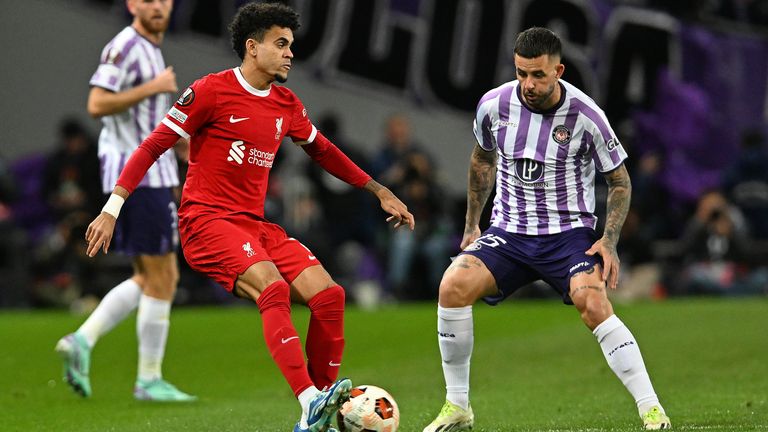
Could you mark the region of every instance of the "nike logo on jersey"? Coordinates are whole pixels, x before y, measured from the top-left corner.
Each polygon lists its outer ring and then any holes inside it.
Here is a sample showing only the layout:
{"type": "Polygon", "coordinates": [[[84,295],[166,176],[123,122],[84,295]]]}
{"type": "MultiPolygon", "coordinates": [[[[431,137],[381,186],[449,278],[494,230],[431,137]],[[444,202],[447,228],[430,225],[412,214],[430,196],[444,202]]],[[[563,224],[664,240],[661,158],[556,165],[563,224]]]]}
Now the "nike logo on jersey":
{"type": "Polygon", "coordinates": [[[336,367],[341,366],[341,363],[334,363],[333,361],[329,361],[328,365],[332,367],[336,367]]]}
{"type": "Polygon", "coordinates": [[[292,336],[294,337],[285,338],[281,338],[282,345],[294,339],[298,339],[300,337],[296,336],[292,336]]]}
{"type": "Polygon", "coordinates": [[[237,123],[249,119],[248,117],[244,118],[236,118],[232,115],[231,114],[229,121],[231,123],[237,123]]]}

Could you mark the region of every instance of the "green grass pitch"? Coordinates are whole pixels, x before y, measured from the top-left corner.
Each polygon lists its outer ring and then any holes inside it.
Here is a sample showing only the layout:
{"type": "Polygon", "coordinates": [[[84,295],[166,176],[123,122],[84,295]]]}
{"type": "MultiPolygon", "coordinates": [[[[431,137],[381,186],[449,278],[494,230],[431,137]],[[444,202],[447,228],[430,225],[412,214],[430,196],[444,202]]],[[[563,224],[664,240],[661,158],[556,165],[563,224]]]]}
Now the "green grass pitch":
{"type": "MultiPolygon", "coordinates": [[[[79,398],[62,382],[60,362],[53,349],[58,338],[77,327],[82,319],[60,311],[0,312],[0,431],[290,431],[298,417],[298,405],[265,348],[257,308],[249,307],[178,308],[174,311],[163,375],[182,389],[200,396],[200,401],[187,405],[151,404],[134,401],[131,394],[137,360],[134,319],[127,320],[99,342],[93,354],[91,376],[94,395],[89,401],[79,398]]],[[[575,310],[552,301],[511,301],[494,308],[481,304],[475,306],[475,344],[472,367],[472,401],[476,416],[475,431],[640,431],[640,423],[633,401],[607,366],[592,334],[582,325],[575,310]]],[[[762,299],[698,299],[617,307],[617,312],[637,337],[653,382],[677,431],[768,431],[768,300],[762,299]]],[[[442,407],[444,390],[436,335],[436,313],[434,304],[408,304],[367,312],[350,307],[346,317],[347,349],[341,372],[355,383],[380,385],[394,394],[402,412],[401,431],[420,431],[442,407]]],[[[306,331],[308,311],[296,306],[292,315],[301,335],[306,331]]]]}

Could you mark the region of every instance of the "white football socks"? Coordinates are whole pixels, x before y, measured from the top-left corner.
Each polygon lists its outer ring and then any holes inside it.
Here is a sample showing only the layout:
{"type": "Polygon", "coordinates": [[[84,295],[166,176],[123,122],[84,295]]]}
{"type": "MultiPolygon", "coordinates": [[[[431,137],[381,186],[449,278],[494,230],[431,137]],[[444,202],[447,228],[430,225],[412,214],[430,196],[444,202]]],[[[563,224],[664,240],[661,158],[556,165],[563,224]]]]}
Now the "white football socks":
{"type": "Polygon", "coordinates": [[[309,406],[310,402],[319,391],[315,386],[310,386],[298,395],[298,399],[302,409],[302,414],[300,420],[300,428],[304,429],[308,429],[307,419],[309,406]]]}
{"type": "Polygon", "coordinates": [[[616,315],[612,315],[596,327],[593,332],[598,341],[609,366],[634,398],[637,405],[639,414],[642,415],[654,406],[658,406],[663,411],[652,385],[644,364],[642,356],[637,343],[631,332],[616,315]]]}
{"type": "Polygon", "coordinates": [[[456,308],[444,308],[438,305],[438,339],[442,360],[442,364],[446,385],[446,399],[452,403],[461,407],[466,410],[469,404],[469,384],[470,360],[473,348],[473,324],[472,305],[456,308]]]}
{"type": "Polygon", "coordinates": [[[142,294],[139,303],[137,318],[137,334],[139,342],[139,352],[138,379],[145,381],[150,381],[162,378],[162,365],[169,327],[169,318],[171,306],[171,302],[150,297],[142,294]]]}
{"type": "Polygon", "coordinates": [[[141,288],[133,279],[127,279],[113,288],[106,294],[97,307],[80,327],[77,332],[83,336],[91,348],[95,345],[99,338],[111,330],[138,306],[141,293],[141,288]]]}

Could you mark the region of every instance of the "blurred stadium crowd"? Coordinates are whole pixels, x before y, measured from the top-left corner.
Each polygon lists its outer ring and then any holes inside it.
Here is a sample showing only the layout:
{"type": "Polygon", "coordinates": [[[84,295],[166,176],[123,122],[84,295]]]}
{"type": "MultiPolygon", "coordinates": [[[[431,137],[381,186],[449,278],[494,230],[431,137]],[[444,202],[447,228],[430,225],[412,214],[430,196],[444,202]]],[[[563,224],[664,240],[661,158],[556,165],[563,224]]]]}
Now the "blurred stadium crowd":
{"type": "MultiPolygon", "coordinates": [[[[630,156],[627,164],[633,183],[632,205],[618,246],[623,270],[617,298],[626,300],[696,294],[729,295],[768,295],[768,125],[758,124],[738,130],[739,142],[724,145],[737,150],[723,158],[705,125],[711,120],[705,104],[698,103],[701,90],[694,84],[682,84],[661,73],[656,90],[666,96],[614,126],[630,156]],[[677,118],[675,128],[660,128],[664,118],[677,118]],[[680,117],[680,107],[686,107],[686,114],[680,117]]],[[[376,150],[367,152],[349,138],[339,116],[330,111],[313,115],[316,126],[359,165],[402,198],[417,219],[416,232],[394,231],[385,226],[384,217],[370,196],[330,176],[308,159],[297,162],[278,154],[272,171],[266,207],[267,218],[276,222],[308,246],[355,301],[368,306],[384,301],[434,300],[442,273],[458,250],[464,222],[465,196],[450,191],[429,143],[414,140],[414,124],[407,114],[393,113],[382,126],[376,150]]],[[[28,155],[12,161],[0,156],[0,307],[70,307],[87,311],[105,292],[131,272],[129,259],[112,254],[91,259],[85,255],[84,229],[105,202],[98,183],[99,165],[95,141],[89,130],[74,117],[60,120],[59,133],[49,153],[28,155]]],[[[709,25],[731,25],[764,35],[768,30],[768,2],[743,0],[627,1],[616,2],[646,6],[709,25]]],[[[230,303],[233,299],[185,265],[182,259],[177,304],[230,303]]],[[[515,295],[552,296],[548,288],[535,284],[515,295]]],[[[597,214],[603,220],[606,186],[598,180],[597,214]]],[[[210,34],[212,29],[192,20],[193,31],[210,34]]],[[[206,2],[196,2],[204,16],[206,2]]],[[[90,0],[94,3],[116,3],[109,0],[90,0]]]]}

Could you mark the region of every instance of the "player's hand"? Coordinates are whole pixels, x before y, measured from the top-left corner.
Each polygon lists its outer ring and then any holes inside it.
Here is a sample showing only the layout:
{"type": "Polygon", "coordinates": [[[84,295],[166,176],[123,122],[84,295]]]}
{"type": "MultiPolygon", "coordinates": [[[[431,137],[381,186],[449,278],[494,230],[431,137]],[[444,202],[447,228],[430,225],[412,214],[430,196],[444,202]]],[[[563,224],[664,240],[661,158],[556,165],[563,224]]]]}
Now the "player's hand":
{"type": "Polygon", "coordinates": [[[480,237],[481,233],[479,226],[473,227],[465,227],[465,228],[460,248],[462,251],[480,237]]]}
{"type": "Polygon", "coordinates": [[[160,73],[152,80],[155,84],[157,93],[178,93],[178,88],[175,73],[172,66],[168,66],[165,70],[160,73]]]}
{"type": "Polygon", "coordinates": [[[618,257],[617,251],[615,246],[612,246],[601,238],[593,244],[591,248],[585,252],[586,254],[592,256],[596,254],[600,255],[603,260],[603,270],[601,275],[601,279],[606,282],[610,289],[617,289],[620,269],[620,261],[618,257]]]}
{"type": "Polygon", "coordinates": [[[382,209],[390,215],[385,221],[390,222],[395,221],[394,228],[396,229],[405,225],[409,226],[412,231],[415,227],[415,220],[412,214],[407,210],[407,206],[399,199],[387,188],[383,188],[376,194],[380,200],[382,209]]]}
{"type": "Polygon", "coordinates": [[[105,254],[106,254],[110,245],[116,222],[116,218],[108,213],[102,212],[91,222],[87,229],[85,239],[88,244],[87,249],[87,255],[90,257],[94,257],[101,248],[105,254]]]}

